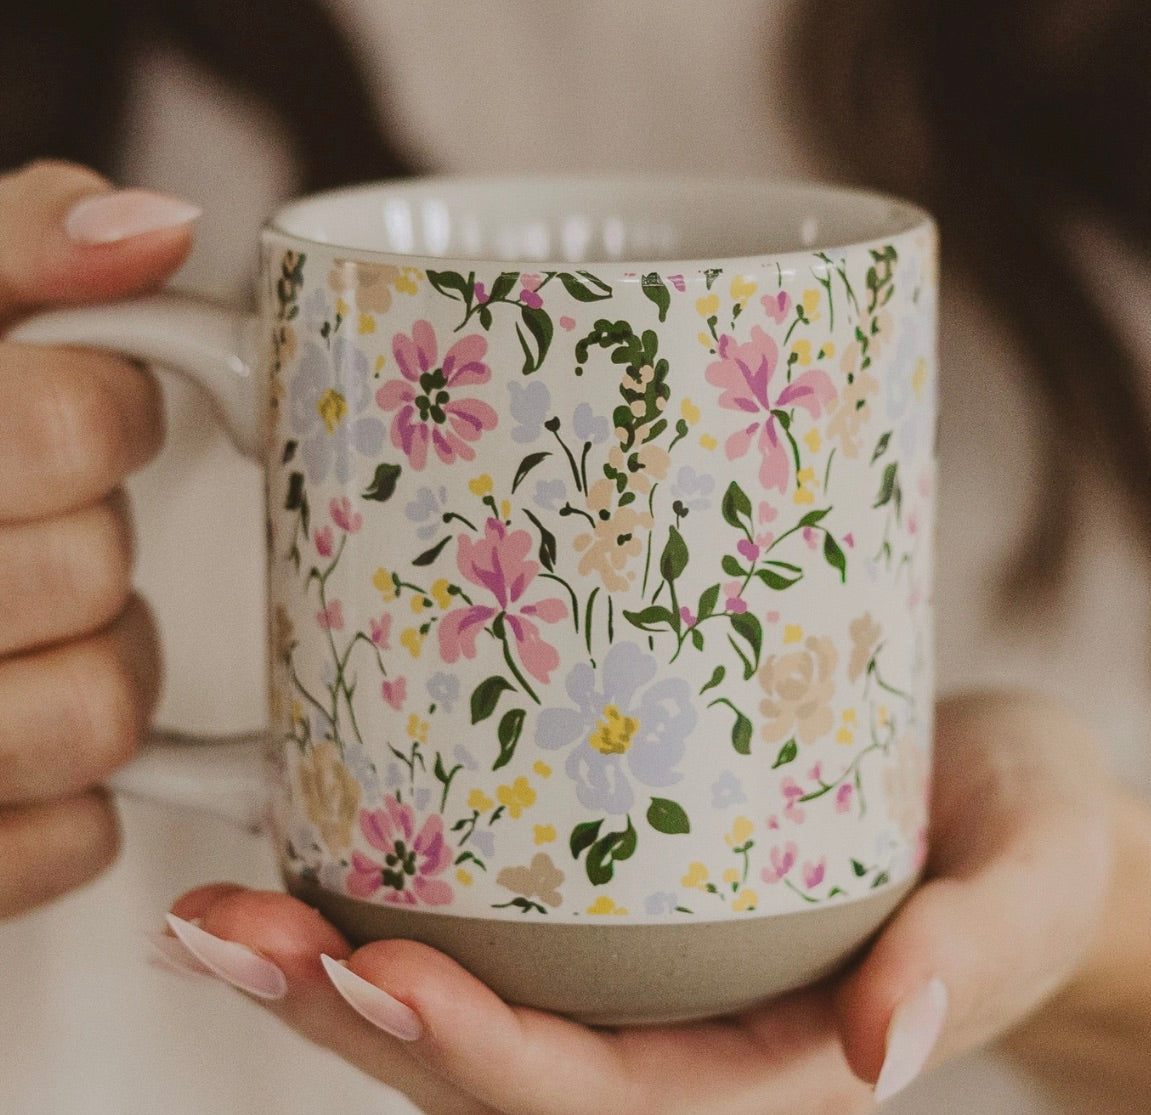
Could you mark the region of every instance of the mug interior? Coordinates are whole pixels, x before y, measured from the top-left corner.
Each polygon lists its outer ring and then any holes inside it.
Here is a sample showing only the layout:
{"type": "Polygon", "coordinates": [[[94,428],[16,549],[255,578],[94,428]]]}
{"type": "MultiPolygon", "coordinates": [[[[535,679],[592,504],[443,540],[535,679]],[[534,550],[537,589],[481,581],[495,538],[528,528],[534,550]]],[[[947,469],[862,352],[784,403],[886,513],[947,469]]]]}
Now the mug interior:
{"type": "Polygon", "coordinates": [[[913,205],[885,196],[816,184],[743,179],[538,178],[431,178],[371,184],[312,196],[285,206],[273,219],[269,228],[295,238],[351,251],[441,259],[574,263],[704,261],[837,249],[888,238],[929,223],[927,215],[913,205]]]}

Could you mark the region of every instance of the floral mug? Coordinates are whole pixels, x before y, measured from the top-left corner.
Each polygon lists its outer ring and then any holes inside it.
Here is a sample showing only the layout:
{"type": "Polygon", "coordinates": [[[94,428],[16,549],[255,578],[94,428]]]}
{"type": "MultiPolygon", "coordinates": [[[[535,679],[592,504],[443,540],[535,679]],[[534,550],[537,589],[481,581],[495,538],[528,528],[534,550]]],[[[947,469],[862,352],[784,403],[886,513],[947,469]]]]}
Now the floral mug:
{"type": "Polygon", "coordinates": [[[284,207],[263,231],[263,308],[254,320],[180,297],[44,315],[19,333],[25,339],[103,344],[189,372],[217,398],[239,446],[267,466],[271,723],[265,746],[271,817],[286,886],[358,941],[402,935],[444,949],[507,998],[602,1023],[667,1021],[730,1011],[825,975],[863,942],[908,892],[923,862],[932,715],[932,537],[934,484],[936,239],[929,217],[901,201],[820,186],[745,180],[428,179],[371,185],[313,197],[284,207]]]}

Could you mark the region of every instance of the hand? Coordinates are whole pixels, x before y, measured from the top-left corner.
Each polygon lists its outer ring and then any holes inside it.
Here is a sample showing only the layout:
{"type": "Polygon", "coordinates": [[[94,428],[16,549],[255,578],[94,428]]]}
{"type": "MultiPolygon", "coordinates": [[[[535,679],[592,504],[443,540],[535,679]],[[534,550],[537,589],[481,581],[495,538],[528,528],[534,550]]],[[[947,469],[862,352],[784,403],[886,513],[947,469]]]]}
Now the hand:
{"type": "Polygon", "coordinates": [[[355,950],[314,911],[287,895],[215,884],[187,894],[173,906],[184,947],[169,939],[167,953],[196,967],[193,951],[222,977],[254,993],[287,1024],[435,1112],[701,1112],[861,1113],[875,1110],[873,1084],[883,1071],[884,1096],[906,1082],[930,1055],[934,1062],[995,1039],[1069,980],[1094,935],[1110,863],[1107,787],[1084,731],[1058,708],[1032,697],[973,696],[942,704],[938,713],[932,845],[926,878],[855,967],[837,979],[729,1019],[669,1027],[593,1030],[535,1010],[510,1007],[447,957],[412,941],[382,941],[355,950]],[[333,988],[319,960],[321,952],[342,961],[365,983],[350,981],[373,1025],[353,1013],[333,988]],[[947,1001],[944,1019],[930,1014],[947,1001]]]}
{"type": "MultiPolygon", "coordinates": [[[[162,401],[152,376],[125,360],[85,350],[28,346],[0,340],[0,917],[23,911],[86,881],[112,861],[119,841],[113,806],[99,784],[132,755],[158,693],[160,668],[148,609],[131,592],[132,530],[120,483],[158,451],[163,435],[162,401]]],[[[101,301],[133,295],[156,287],[181,263],[190,248],[189,205],[138,191],[115,192],[91,171],[63,164],[41,163],[0,177],[0,334],[32,310],[56,304],[101,301]]]]}

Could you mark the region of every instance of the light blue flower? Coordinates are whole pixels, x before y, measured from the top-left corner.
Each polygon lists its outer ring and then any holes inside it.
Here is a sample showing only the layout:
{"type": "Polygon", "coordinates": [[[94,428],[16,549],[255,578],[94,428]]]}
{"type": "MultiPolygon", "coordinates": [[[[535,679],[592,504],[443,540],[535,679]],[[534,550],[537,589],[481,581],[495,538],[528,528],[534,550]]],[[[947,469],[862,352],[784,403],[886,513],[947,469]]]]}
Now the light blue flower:
{"type": "Polygon", "coordinates": [[[599,444],[607,440],[610,433],[610,423],[606,417],[596,415],[588,402],[582,402],[576,406],[573,416],[572,425],[573,431],[581,441],[599,444]]]}
{"type": "Polygon", "coordinates": [[[380,796],[380,779],[377,769],[363,748],[356,744],[347,744],[344,751],[344,763],[348,770],[363,789],[366,797],[374,799],[380,796]]]}
{"type": "Polygon", "coordinates": [[[495,858],[495,834],[489,829],[485,829],[481,830],[477,829],[472,834],[468,842],[476,847],[489,859],[495,858]]]}
{"type": "Polygon", "coordinates": [[[678,783],[683,775],[674,769],[685,755],[688,738],[698,723],[690,686],[682,678],[657,678],[658,661],[631,642],[615,643],[604,657],[598,674],[588,663],[577,663],[566,677],[566,692],[577,708],[544,708],[536,719],[535,742],[547,750],[570,748],[564,769],[577,785],[577,797],[584,806],[618,815],[629,812],[637,802],[633,781],[647,787],[662,788],[678,783]]]}
{"type": "Polygon", "coordinates": [[[446,712],[450,713],[459,694],[459,680],[454,676],[441,671],[436,673],[426,684],[427,691],[432,700],[446,712]]]}
{"type": "Polygon", "coordinates": [[[722,809],[732,806],[742,804],[748,800],[740,780],[731,770],[724,770],[711,788],[712,805],[716,809],[722,809]]]}
{"type": "Polygon", "coordinates": [[[678,896],[673,892],[657,892],[648,896],[644,902],[644,911],[647,916],[656,917],[666,916],[676,912],[678,905],[678,896]]]}
{"type": "Polygon", "coordinates": [[[514,381],[509,382],[508,387],[510,397],[510,414],[517,424],[511,431],[511,438],[519,444],[531,443],[539,439],[551,406],[550,394],[545,383],[534,378],[525,384],[514,381]]]}
{"type": "Polygon", "coordinates": [[[423,524],[416,529],[416,534],[423,540],[428,540],[441,531],[443,523],[442,514],[447,501],[447,488],[441,485],[436,489],[425,486],[418,489],[414,499],[405,504],[404,512],[410,522],[423,524]]]}
{"type": "Polygon", "coordinates": [[[562,479],[556,478],[547,480],[538,480],[536,484],[533,499],[537,506],[550,511],[555,511],[562,502],[567,500],[566,485],[562,479]]]}
{"type": "Polygon", "coordinates": [[[671,489],[672,498],[680,502],[691,511],[705,511],[710,507],[712,494],[715,488],[715,479],[710,475],[697,473],[693,467],[685,465],[678,470],[671,489]]]}
{"type": "Polygon", "coordinates": [[[453,754],[456,761],[464,766],[464,768],[470,771],[474,771],[478,769],[478,763],[468,748],[459,743],[454,749],[453,754]]]}

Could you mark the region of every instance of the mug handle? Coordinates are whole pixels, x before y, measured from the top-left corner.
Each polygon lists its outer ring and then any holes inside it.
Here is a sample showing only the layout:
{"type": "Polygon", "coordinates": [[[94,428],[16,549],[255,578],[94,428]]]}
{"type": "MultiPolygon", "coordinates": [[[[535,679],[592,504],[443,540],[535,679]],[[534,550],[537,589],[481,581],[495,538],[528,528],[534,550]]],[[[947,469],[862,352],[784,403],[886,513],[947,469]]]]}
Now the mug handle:
{"type": "MultiPolygon", "coordinates": [[[[107,350],[175,371],[206,389],[232,441],[243,454],[260,461],[264,445],[264,397],[259,376],[259,318],[187,294],[161,293],[154,296],[116,303],[50,310],[25,320],[9,331],[4,339],[23,343],[84,346],[107,350]]],[[[209,738],[168,731],[153,731],[143,752],[109,780],[109,786],[119,793],[212,812],[255,832],[263,826],[268,806],[263,767],[264,733],[209,738]]]]}

